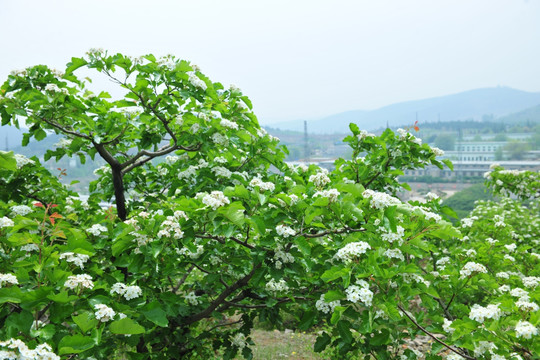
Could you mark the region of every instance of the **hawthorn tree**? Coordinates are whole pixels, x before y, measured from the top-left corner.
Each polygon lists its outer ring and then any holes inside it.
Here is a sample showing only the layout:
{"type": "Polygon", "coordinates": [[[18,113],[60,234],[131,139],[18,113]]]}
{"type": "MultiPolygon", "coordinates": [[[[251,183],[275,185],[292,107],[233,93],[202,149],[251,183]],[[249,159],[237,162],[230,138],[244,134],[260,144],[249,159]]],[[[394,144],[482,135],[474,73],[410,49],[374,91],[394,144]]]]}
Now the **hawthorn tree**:
{"type": "Polygon", "coordinates": [[[318,329],[315,351],[326,351],[330,358],[357,358],[361,355],[379,358],[477,359],[526,358],[538,353],[538,243],[525,240],[538,238],[539,220],[534,205],[489,205],[484,217],[475,215],[456,228],[443,218],[454,213],[432,194],[423,202],[404,203],[394,195],[406,185],[397,181],[403,170],[442,164],[437,158],[443,152],[427,145],[406,130],[386,130],[378,137],[350,124],[352,134],[344,140],[352,147],[352,159],[338,159],[332,173],[313,165],[289,166],[283,162],[284,152],[259,126],[248,99],[236,88],[225,90],[221,84],[213,83],[188,63],[169,57],[157,59],[151,55],[136,59],[93,51],[84,59],[72,59],[64,74],[39,66],[13,73],[3,85],[0,109],[4,123],[17,124],[22,117],[31,128],[24,139],[45,137],[47,129],[66,134],[65,146],[50,151],[46,157],[110,155],[109,167],[98,170],[99,179],[91,184],[92,194],[87,204],[73,195],[42,167],[36,157],[31,159],[0,152],[0,175],[5,186],[0,190],[0,347],[13,356],[29,348],[53,358],[140,359],[198,359],[252,357],[250,332],[256,319],[279,326],[284,312],[294,317],[300,330],[318,329]],[[97,69],[126,89],[124,100],[112,101],[104,92],[94,97],[72,73],[83,65],[97,69]],[[405,345],[421,333],[433,339],[429,354],[417,354],[405,345]],[[100,208],[97,201],[116,195],[118,213],[100,208]],[[504,221],[494,217],[499,207],[505,208],[504,221]],[[488,234],[499,242],[486,241],[488,234]],[[130,196],[118,201],[126,190],[130,196]],[[502,252],[517,251],[516,257],[502,252]]]}

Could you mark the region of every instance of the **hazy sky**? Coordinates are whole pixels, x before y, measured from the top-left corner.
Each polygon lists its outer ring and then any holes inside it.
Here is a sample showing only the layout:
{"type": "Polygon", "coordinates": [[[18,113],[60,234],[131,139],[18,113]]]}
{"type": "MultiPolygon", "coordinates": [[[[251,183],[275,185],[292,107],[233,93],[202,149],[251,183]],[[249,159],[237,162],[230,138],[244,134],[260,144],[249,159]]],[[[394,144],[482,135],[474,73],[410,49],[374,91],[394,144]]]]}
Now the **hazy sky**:
{"type": "Polygon", "coordinates": [[[540,0],[324,0],[175,0],[91,0],[0,0],[0,82],[4,81],[10,70],[41,63],[60,68],[73,56],[81,56],[92,46],[136,56],[149,53],[163,55],[170,53],[198,64],[213,81],[237,85],[252,99],[256,113],[263,124],[281,120],[314,118],[354,109],[372,109],[396,102],[444,95],[482,87],[507,86],[528,91],[540,91],[540,0]]]}

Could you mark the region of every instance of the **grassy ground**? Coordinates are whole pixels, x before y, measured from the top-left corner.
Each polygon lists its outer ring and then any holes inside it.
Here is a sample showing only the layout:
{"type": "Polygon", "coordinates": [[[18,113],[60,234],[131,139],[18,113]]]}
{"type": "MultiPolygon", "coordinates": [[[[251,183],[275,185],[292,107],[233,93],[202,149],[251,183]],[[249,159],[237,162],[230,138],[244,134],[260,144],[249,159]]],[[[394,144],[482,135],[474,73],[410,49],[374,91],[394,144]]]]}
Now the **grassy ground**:
{"type": "Polygon", "coordinates": [[[326,359],[328,358],[313,351],[313,347],[316,337],[315,335],[307,334],[303,333],[274,331],[254,330],[251,335],[251,337],[255,344],[252,348],[255,360],[277,360],[281,359],[302,360],[315,360],[326,359]]]}

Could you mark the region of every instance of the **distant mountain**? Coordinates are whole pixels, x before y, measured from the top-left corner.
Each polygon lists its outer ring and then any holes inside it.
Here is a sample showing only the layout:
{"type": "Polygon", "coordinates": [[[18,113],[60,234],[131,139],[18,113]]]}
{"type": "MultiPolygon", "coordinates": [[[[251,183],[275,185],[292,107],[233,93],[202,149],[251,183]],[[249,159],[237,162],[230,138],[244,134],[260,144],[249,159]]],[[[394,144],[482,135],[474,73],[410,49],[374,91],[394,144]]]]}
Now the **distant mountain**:
{"type": "Polygon", "coordinates": [[[540,123],[540,105],[538,105],[533,107],[514,113],[501,117],[497,119],[498,122],[502,122],[506,124],[519,124],[536,123],[540,123]]]}
{"type": "MultiPolygon", "coordinates": [[[[392,104],[375,110],[367,111],[360,110],[341,113],[333,115],[317,120],[308,120],[308,131],[312,133],[349,133],[348,124],[354,121],[361,129],[372,130],[384,127],[388,124],[390,126],[412,125],[417,117],[420,122],[450,121],[471,119],[481,120],[484,115],[491,115],[496,118],[526,109],[540,104],[540,93],[527,92],[506,87],[498,87],[472,90],[456,94],[427,99],[392,104]]],[[[269,126],[274,128],[303,131],[303,120],[276,123],[269,126]]]]}

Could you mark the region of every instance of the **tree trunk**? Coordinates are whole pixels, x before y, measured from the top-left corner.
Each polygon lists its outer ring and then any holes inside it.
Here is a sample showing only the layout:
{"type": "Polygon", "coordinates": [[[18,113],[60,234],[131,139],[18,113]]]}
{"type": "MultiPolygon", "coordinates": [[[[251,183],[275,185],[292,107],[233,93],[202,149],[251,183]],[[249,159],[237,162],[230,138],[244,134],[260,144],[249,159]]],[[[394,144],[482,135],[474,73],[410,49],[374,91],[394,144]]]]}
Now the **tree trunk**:
{"type": "Polygon", "coordinates": [[[124,192],[123,177],[121,168],[119,164],[115,166],[111,166],[112,170],[113,183],[115,195],[115,199],[118,217],[124,222],[127,218],[127,214],[125,197],[124,192]]]}

